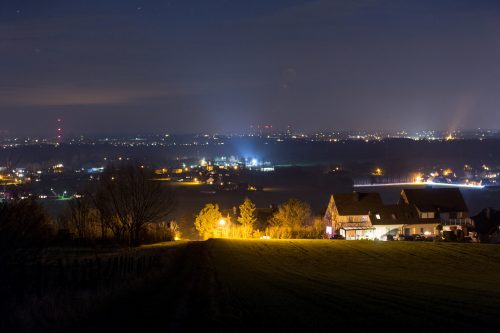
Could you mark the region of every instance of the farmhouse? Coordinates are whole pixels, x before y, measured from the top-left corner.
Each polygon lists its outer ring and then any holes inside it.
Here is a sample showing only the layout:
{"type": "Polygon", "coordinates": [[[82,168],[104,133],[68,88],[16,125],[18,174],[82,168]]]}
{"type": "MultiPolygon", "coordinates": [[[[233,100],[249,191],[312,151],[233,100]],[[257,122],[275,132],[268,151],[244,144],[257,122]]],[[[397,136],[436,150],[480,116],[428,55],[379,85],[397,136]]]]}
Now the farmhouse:
{"type": "Polygon", "coordinates": [[[424,219],[420,218],[415,208],[407,204],[396,204],[394,205],[383,205],[372,212],[371,211],[370,220],[375,229],[372,238],[382,239],[387,237],[387,235],[395,236],[399,234],[403,234],[406,236],[417,234],[427,236],[433,236],[437,232],[436,228],[440,221],[436,219],[424,219]]]}
{"type": "Polygon", "coordinates": [[[348,239],[381,239],[402,234],[406,236],[417,234],[430,237],[440,233],[440,229],[447,231],[453,231],[459,229],[467,233],[467,228],[474,224],[468,216],[468,211],[459,189],[413,189],[411,190],[403,190],[398,204],[388,205],[384,204],[379,193],[350,193],[332,194],[324,218],[332,233],[341,235],[348,239]]]}
{"type": "Polygon", "coordinates": [[[462,230],[465,234],[474,226],[474,222],[469,216],[468,208],[459,189],[455,188],[447,188],[429,189],[406,189],[401,192],[400,200],[400,204],[407,204],[413,206],[417,211],[419,216],[422,221],[438,220],[438,222],[442,227],[442,231],[451,231],[462,230]]]}
{"type": "Polygon", "coordinates": [[[333,233],[340,234],[348,239],[359,239],[368,238],[375,228],[370,221],[370,212],[375,209],[384,205],[378,193],[364,193],[354,192],[350,193],[332,194],[324,218],[328,225],[330,225],[333,233]]]}

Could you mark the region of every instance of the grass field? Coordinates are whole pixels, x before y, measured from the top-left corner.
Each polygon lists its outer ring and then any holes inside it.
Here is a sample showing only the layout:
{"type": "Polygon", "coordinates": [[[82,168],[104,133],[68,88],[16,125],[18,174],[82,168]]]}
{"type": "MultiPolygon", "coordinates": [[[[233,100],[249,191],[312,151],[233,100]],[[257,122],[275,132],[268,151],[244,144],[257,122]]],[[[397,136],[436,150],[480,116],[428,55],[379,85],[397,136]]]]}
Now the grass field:
{"type": "Polygon", "coordinates": [[[500,318],[500,248],[496,246],[467,244],[400,242],[358,242],[305,240],[301,241],[217,241],[211,243],[211,251],[219,279],[225,283],[227,302],[235,307],[235,317],[255,318],[257,323],[283,323],[288,327],[307,327],[321,329],[327,325],[352,329],[380,327],[395,325],[415,325],[424,328],[450,328],[475,329],[482,326],[486,328],[500,318]]]}
{"type": "Polygon", "coordinates": [[[119,304],[127,304],[126,308],[116,308],[116,319],[108,311],[106,318],[111,329],[118,319],[126,328],[141,327],[147,322],[149,328],[166,331],[189,331],[199,328],[220,331],[248,331],[256,329],[267,331],[341,330],[352,331],[498,331],[500,316],[500,247],[493,245],[443,243],[299,240],[288,241],[266,240],[211,240],[189,243],[175,270],[163,280],[131,295],[129,301],[122,299],[119,304]]]}

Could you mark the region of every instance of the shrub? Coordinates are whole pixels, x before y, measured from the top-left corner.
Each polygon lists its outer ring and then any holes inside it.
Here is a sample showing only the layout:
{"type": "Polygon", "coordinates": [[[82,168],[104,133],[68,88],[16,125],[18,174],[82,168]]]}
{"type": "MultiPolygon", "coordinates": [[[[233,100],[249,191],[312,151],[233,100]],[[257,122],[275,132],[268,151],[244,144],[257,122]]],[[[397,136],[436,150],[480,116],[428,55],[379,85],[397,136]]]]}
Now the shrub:
{"type": "Polygon", "coordinates": [[[142,239],[142,243],[153,243],[170,241],[174,241],[177,237],[181,237],[178,225],[174,220],[169,222],[150,223],[146,226],[143,232],[142,239]]]}
{"type": "Polygon", "coordinates": [[[0,255],[10,250],[17,249],[29,249],[40,248],[46,245],[53,239],[54,229],[52,224],[44,208],[33,199],[19,200],[8,202],[0,203],[0,255]]]}

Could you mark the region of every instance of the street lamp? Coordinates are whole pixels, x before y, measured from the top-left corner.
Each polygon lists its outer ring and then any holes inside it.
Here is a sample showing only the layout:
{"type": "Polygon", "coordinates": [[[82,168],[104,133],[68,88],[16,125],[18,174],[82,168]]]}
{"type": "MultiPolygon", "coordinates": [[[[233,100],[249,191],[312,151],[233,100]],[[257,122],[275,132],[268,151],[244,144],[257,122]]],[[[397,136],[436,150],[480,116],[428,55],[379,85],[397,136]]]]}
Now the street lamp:
{"type": "Polygon", "coordinates": [[[222,239],[223,235],[223,231],[224,227],[226,224],[226,220],[222,218],[221,218],[218,223],[219,225],[219,230],[220,236],[222,239]]]}

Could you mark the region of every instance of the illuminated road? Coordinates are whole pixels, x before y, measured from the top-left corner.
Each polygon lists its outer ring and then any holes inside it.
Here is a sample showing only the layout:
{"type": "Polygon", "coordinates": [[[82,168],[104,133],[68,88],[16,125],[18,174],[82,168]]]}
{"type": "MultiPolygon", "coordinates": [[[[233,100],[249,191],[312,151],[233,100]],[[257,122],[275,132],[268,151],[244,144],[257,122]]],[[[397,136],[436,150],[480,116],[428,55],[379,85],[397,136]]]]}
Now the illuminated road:
{"type": "Polygon", "coordinates": [[[443,187],[467,188],[470,189],[483,189],[486,187],[483,185],[477,185],[459,184],[441,183],[429,182],[423,183],[407,182],[405,183],[395,183],[373,184],[360,184],[354,185],[355,188],[372,187],[387,187],[410,186],[422,186],[443,187]]]}

